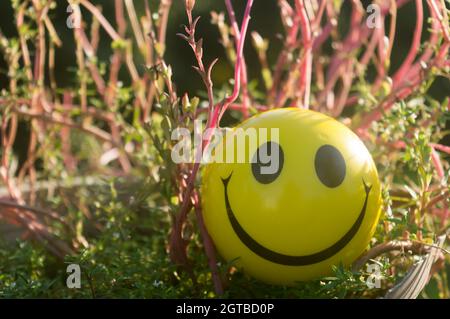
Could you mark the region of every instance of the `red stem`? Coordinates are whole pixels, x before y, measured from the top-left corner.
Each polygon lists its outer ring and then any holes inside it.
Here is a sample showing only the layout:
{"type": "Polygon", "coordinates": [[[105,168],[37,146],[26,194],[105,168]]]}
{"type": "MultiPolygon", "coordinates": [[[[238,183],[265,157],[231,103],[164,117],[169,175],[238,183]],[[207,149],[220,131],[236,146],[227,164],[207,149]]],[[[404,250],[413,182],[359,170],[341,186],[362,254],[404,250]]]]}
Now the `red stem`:
{"type": "Polygon", "coordinates": [[[205,251],[208,258],[208,263],[212,273],[212,277],[215,290],[218,295],[223,295],[224,290],[217,264],[217,260],[215,255],[215,251],[213,242],[210,236],[207,231],[203,218],[202,211],[200,203],[200,199],[198,198],[199,194],[196,194],[196,203],[195,207],[196,215],[199,225],[200,231],[204,244],[205,251]]]}
{"type": "Polygon", "coordinates": [[[248,28],[249,22],[251,18],[250,14],[253,3],[254,0],[248,0],[245,10],[241,28],[238,45],[237,46],[237,52],[236,65],[234,75],[234,87],[232,95],[225,99],[223,103],[217,120],[217,124],[219,124],[220,120],[230,104],[232,104],[238,98],[240,90],[241,82],[241,77],[240,77],[243,60],[243,50],[246,36],[248,28]]]}
{"type": "Polygon", "coordinates": [[[312,34],[310,22],[308,17],[304,3],[304,0],[296,0],[296,4],[297,14],[300,19],[300,23],[304,53],[303,60],[300,66],[300,70],[299,87],[300,95],[297,104],[300,107],[307,109],[309,108],[310,94],[311,88],[312,66],[312,61],[313,57],[312,52],[312,34]],[[303,101],[302,98],[302,94],[303,96],[303,101]]]}
{"type": "MultiPolygon", "coordinates": [[[[249,117],[248,116],[248,110],[250,99],[248,89],[248,79],[246,63],[244,55],[242,57],[241,75],[242,97],[242,102],[244,107],[242,111],[245,118],[249,117]]],[[[239,44],[241,36],[241,31],[240,33],[239,27],[237,23],[235,13],[232,5],[231,0],[225,0],[225,2],[233,31],[235,35],[235,46],[237,51],[239,44]]]]}
{"type": "Polygon", "coordinates": [[[431,147],[431,156],[433,164],[440,179],[444,178],[444,170],[439,155],[434,148],[435,147],[431,147]]]}
{"type": "Polygon", "coordinates": [[[441,144],[431,144],[432,147],[436,150],[438,150],[444,152],[448,154],[450,154],[450,146],[446,146],[441,144]]]}
{"type": "MultiPolygon", "coordinates": [[[[194,38],[195,33],[191,10],[187,10],[189,25],[188,35],[189,35],[188,41],[195,53],[200,72],[207,87],[210,105],[208,109],[209,113],[206,129],[209,134],[203,138],[203,143],[196,149],[196,159],[187,181],[183,196],[179,214],[175,216],[173,228],[170,236],[171,246],[170,252],[173,260],[181,264],[186,264],[186,255],[185,250],[186,244],[181,236],[181,231],[187,215],[193,203],[196,207],[199,203],[194,191],[194,183],[200,167],[200,161],[197,159],[204,149],[208,147],[212,137],[213,131],[209,129],[218,127],[223,113],[238,97],[240,89],[240,79],[243,56],[243,48],[250,18],[250,11],[254,0],[248,0],[241,28],[239,40],[237,47],[237,57],[234,78],[235,82],[233,94],[218,105],[213,105],[212,83],[210,78],[212,65],[206,71],[203,64],[202,57],[197,50],[197,44],[194,38]]],[[[214,261],[214,252],[211,253],[212,247],[208,241],[205,241],[205,247],[209,259],[214,261]]],[[[216,293],[221,294],[221,287],[216,284],[216,293]]],[[[212,266],[214,280],[217,281],[217,274],[212,266]]]]}
{"type": "Polygon", "coordinates": [[[414,33],[413,40],[411,47],[405,60],[393,77],[393,87],[396,88],[402,83],[406,74],[410,68],[416,57],[420,48],[421,39],[423,24],[423,16],[424,16],[422,0],[416,0],[416,25],[414,33]]]}

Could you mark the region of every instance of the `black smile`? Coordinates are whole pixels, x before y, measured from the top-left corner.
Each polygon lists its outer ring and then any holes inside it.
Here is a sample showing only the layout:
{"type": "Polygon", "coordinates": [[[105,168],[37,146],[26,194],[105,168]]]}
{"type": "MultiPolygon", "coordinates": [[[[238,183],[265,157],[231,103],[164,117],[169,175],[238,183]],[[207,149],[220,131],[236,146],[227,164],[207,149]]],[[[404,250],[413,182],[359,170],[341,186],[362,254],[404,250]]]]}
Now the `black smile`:
{"type": "Polygon", "coordinates": [[[362,209],[357,219],[350,229],[335,243],[329,247],[313,254],[296,256],[281,254],[264,247],[255,240],[245,231],[236,218],[231,208],[228,196],[228,184],[232,176],[232,172],[229,177],[225,179],[221,179],[224,185],[225,199],[225,203],[228,217],[233,229],[241,241],[252,251],[259,256],[272,262],[284,265],[295,266],[302,266],[317,263],[327,259],[331,257],[337,253],[348,244],[358,231],[364,219],[369,195],[372,187],[367,185],[363,179],[363,184],[365,189],[366,195],[362,209]]]}

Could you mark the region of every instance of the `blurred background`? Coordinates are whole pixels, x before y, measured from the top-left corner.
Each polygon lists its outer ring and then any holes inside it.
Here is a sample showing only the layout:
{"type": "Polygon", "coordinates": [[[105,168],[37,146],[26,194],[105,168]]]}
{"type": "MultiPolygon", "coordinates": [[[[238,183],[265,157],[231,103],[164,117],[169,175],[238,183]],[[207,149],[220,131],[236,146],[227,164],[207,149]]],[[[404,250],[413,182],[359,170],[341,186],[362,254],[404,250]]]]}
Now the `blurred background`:
{"type": "MultiPolygon", "coordinates": [[[[185,92],[192,94],[197,94],[204,88],[198,76],[191,66],[195,63],[191,48],[176,35],[187,21],[183,1],[176,0],[172,7],[167,36],[166,60],[173,68],[179,95],[185,92]]],[[[222,46],[219,42],[219,33],[216,27],[211,24],[211,11],[226,12],[223,1],[197,1],[195,11],[201,18],[198,28],[197,35],[204,39],[205,57],[207,62],[219,56],[219,61],[214,70],[213,77],[216,86],[220,86],[233,76],[233,66],[228,63],[222,46]]],[[[73,40],[73,31],[66,26],[66,22],[70,14],[67,10],[67,5],[65,1],[59,1],[57,9],[51,12],[51,17],[64,44],[61,48],[57,48],[56,67],[57,82],[61,85],[73,86],[71,73],[75,66],[75,44],[73,40]]],[[[269,64],[272,65],[282,45],[279,34],[283,32],[277,0],[264,1],[256,1],[252,10],[252,18],[249,29],[256,30],[265,38],[269,39],[270,43],[268,54],[269,64]]],[[[415,24],[415,10],[413,2],[409,2],[399,11],[397,34],[391,62],[394,70],[401,64],[409,49],[415,24]]],[[[0,29],[8,37],[14,37],[16,33],[14,16],[10,1],[4,0],[0,2],[0,11],[2,15],[0,22],[0,29]]],[[[250,79],[258,79],[260,72],[257,56],[248,40],[245,50],[250,79]]],[[[431,89],[433,95],[441,100],[450,93],[450,82],[444,79],[438,79],[431,89]]],[[[108,36],[102,28],[99,58],[107,60],[112,53],[108,36]]],[[[112,22],[114,21],[114,2],[107,0],[96,0],[91,3],[101,6],[105,16],[112,22]]],[[[344,28],[348,27],[350,5],[347,0],[338,24],[344,28]]],[[[7,82],[4,60],[0,58],[0,87],[4,89],[7,82]]],[[[242,16],[245,5],[245,1],[233,1],[238,19],[242,16]]],[[[138,13],[144,11],[144,2],[139,0],[134,2],[138,13]]],[[[140,71],[144,72],[144,61],[136,53],[137,64],[141,63],[140,71]]],[[[90,14],[82,7],[83,16],[89,25],[90,14]]],[[[156,10],[157,1],[149,1],[153,5],[152,9],[156,10]]],[[[429,36],[425,28],[423,35],[424,40],[429,36]]],[[[123,81],[127,81],[127,72],[123,72],[123,81]]],[[[362,1],[366,7],[372,1],[362,1]]],[[[128,34],[133,31],[129,27],[128,34]]],[[[426,11],[428,6],[423,6],[426,11]]]]}
{"type": "MultiPolygon", "coordinates": [[[[202,96],[204,88],[198,74],[191,68],[195,61],[191,48],[175,34],[182,31],[183,25],[187,22],[183,1],[174,1],[170,15],[167,35],[166,62],[172,66],[174,82],[176,83],[179,96],[186,92],[191,96],[202,96]]],[[[233,67],[226,58],[223,46],[219,42],[220,36],[216,26],[211,23],[211,11],[226,12],[224,1],[197,1],[195,14],[202,16],[197,29],[197,37],[203,37],[205,61],[211,61],[218,56],[219,60],[213,71],[213,79],[215,87],[222,87],[233,76],[233,67]]],[[[75,44],[73,40],[73,31],[67,27],[66,22],[70,15],[67,3],[59,0],[56,10],[51,11],[51,17],[63,42],[63,46],[56,49],[56,79],[60,87],[70,87],[76,84],[74,74],[76,69],[75,44]]],[[[279,34],[283,31],[277,1],[255,1],[250,26],[250,31],[257,30],[262,36],[270,41],[268,53],[269,65],[273,65],[279,51],[282,47],[282,41],[279,34]]],[[[392,70],[396,70],[407,54],[411,44],[415,22],[415,11],[414,2],[410,2],[400,9],[395,44],[392,55],[392,70]]],[[[0,2],[0,11],[2,15],[0,22],[0,30],[8,37],[13,37],[17,35],[14,16],[10,1],[4,0],[0,2]]],[[[251,79],[260,79],[260,65],[255,51],[249,40],[245,48],[249,77],[251,79]]],[[[442,101],[450,92],[450,81],[444,78],[438,78],[434,83],[429,92],[437,100],[442,101]]],[[[99,58],[107,61],[112,53],[109,37],[101,28],[99,58]]],[[[114,2],[106,0],[91,1],[101,7],[106,18],[113,23],[114,19],[114,2]]],[[[347,0],[338,25],[344,29],[348,27],[351,6],[347,0]]],[[[6,88],[8,82],[4,58],[0,60],[0,89],[6,88]]],[[[234,1],[235,8],[238,20],[242,17],[245,5],[245,1],[234,1]]],[[[140,72],[145,72],[144,62],[139,54],[135,54],[135,61],[140,72]]],[[[16,150],[21,161],[26,152],[26,139],[16,150]]],[[[144,12],[144,1],[135,1],[137,13],[144,12]]],[[[122,69],[121,79],[125,84],[130,82],[128,72],[122,69]]],[[[83,17],[89,25],[91,16],[86,9],[82,8],[83,17]]],[[[157,13],[157,1],[150,1],[153,11],[157,13]]],[[[424,40],[429,36],[426,27],[422,36],[424,40]]],[[[366,8],[372,1],[362,1],[366,8]]],[[[28,134],[19,134],[18,138],[26,138],[28,134]]],[[[450,145],[450,137],[442,143],[450,145]]],[[[127,28],[128,35],[132,32],[131,28],[127,28]]],[[[261,85],[261,80],[257,84],[254,80],[253,85],[261,85]]],[[[425,11],[429,8],[424,5],[425,11]]]]}

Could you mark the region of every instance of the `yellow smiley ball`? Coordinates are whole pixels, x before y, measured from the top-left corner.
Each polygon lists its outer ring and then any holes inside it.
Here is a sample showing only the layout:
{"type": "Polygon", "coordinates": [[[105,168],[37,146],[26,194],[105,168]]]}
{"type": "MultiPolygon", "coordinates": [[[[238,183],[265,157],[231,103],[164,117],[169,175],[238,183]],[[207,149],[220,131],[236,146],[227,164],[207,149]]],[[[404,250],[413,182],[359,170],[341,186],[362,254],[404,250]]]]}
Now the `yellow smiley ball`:
{"type": "Polygon", "coordinates": [[[291,285],[298,281],[306,281],[332,274],[332,265],[349,265],[366,250],[375,230],[380,213],[381,202],[380,185],[375,165],[369,152],[359,138],[348,128],[334,119],[319,113],[295,108],[285,108],[266,112],[249,119],[235,129],[220,143],[215,148],[214,154],[223,154],[223,160],[206,164],[202,179],[202,205],[205,225],[220,255],[228,262],[232,262],[246,273],[267,283],[291,285]],[[250,142],[244,144],[246,156],[245,162],[237,160],[240,149],[235,137],[242,133],[248,138],[252,135],[249,131],[256,132],[258,139],[256,150],[251,148],[250,142]],[[273,155],[269,150],[275,150],[278,157],[271,157],[269,162],[262,154],[273,155]],[[263,172],[274,158],[278,164],[263,172]],[[268,137],[264,140],[261,128],[265,129],[268,137]],[[226,159],[228,152],[233,155],[226,159]]]}

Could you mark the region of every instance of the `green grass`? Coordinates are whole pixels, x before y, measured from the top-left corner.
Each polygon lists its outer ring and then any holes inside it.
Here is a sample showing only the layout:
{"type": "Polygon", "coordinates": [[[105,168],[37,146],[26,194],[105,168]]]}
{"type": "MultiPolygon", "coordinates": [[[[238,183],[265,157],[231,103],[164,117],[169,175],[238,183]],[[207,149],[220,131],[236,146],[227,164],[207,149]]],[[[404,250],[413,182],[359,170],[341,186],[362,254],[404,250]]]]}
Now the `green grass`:
{"type": "MultiPolygon", "coordinates": [[[[97,208],[94,218],[103,225],[101,230],[96,230],[90,225],[85,223],[84,227],[85,233],[89,234],[89,248],[81,249],[76,255],[66,257],[64,261],[56,258],[46,251],[43,246],[29,241],[19,240],[15,242],[0,240],[0,297],[13,298],[207,298],[216,297],[213,287],[207,261],[197,232],[193,231],[188,253],[191,262],[189,270],[178,269],[170,260],[166,251],[170,220],[168,213],[162,208],[156,207],[152,195],[139,199],[132,205],[125,205],[127,198],[119,193],[118,199],[109,201],[98,192],[92,206],[97,208]],[[66,285],[67,274],[66,269],[71,262],[81,266],[81,289],[69,289],[66,285]]],[[[268,285],[255,280],[236,270],[229,272],[231,265],[220,261],[220,269],[226,283],[224,298],[340,298],[373,297],[381,296],[386,289],[368,289],[365,283],[366,274],[354,274],[340,267],[335,268],[335,275],[326,279],[303,283],[290,287],[268,285]]],[[[197,229],[194,218],[191,218],[192,229],[197,229]]]]}
{"type": "MultiPolygon", "coordinates": [[[[125,196],[130,188],[119,190],[115,183],[105,183],[105,187],[92,193],[91,198],[96,198],[90,206],[94,213],[93,221],[84,221],[83,228],[89,242],[89,247],[82,249],[76,254],[60,260],[51,255],[42,245],[26,240],[8,241],[0,239],[0,297],[5,298],[208,298],[217,297],[214,292],[210,273],[194,218],[190,219],[192,232],[188,255],[191,261],[189,270],[178,269],[170,260],[166,250],[170,223],[167,207],[158,202],[157,196],[150,192],[145,195],[125,196]],[[72,263],[79,264],[81,268],[81,289],[70,289],[66,287],[67,266],[72,263]],[[92,225],[97,223],[102,226],[96,228],[92,225]],[[128,204],[132,197],[134,204],[128,204]],[[108,196],[107,188],[111,191],[108,196]]],[[[367,273],[353,273],[341,267],[335,267],[333,276],[310,282],[300,283],[293,287],[274,286],[259,282],[234,269],[230,271],[231,265],[221,260],[220,265],[221,274],[226,281],[224,298],[374,298],[383,296],[391,285],[400,279],[404,273],[398,273],[396,277],[390,277],[388,271],[390,264],[388,259],[381,258],[382,271],[385,276],[381,289],[368,289],[366,283],[367,273]]],[[[428,298],[438,298],[443,283],[433,279],[422,296],[428,298]]],[[[448,264],[446,274],[450,273],[448,264]]],[[[381,226],[377,232],[382,232],[381,226]]]]}

